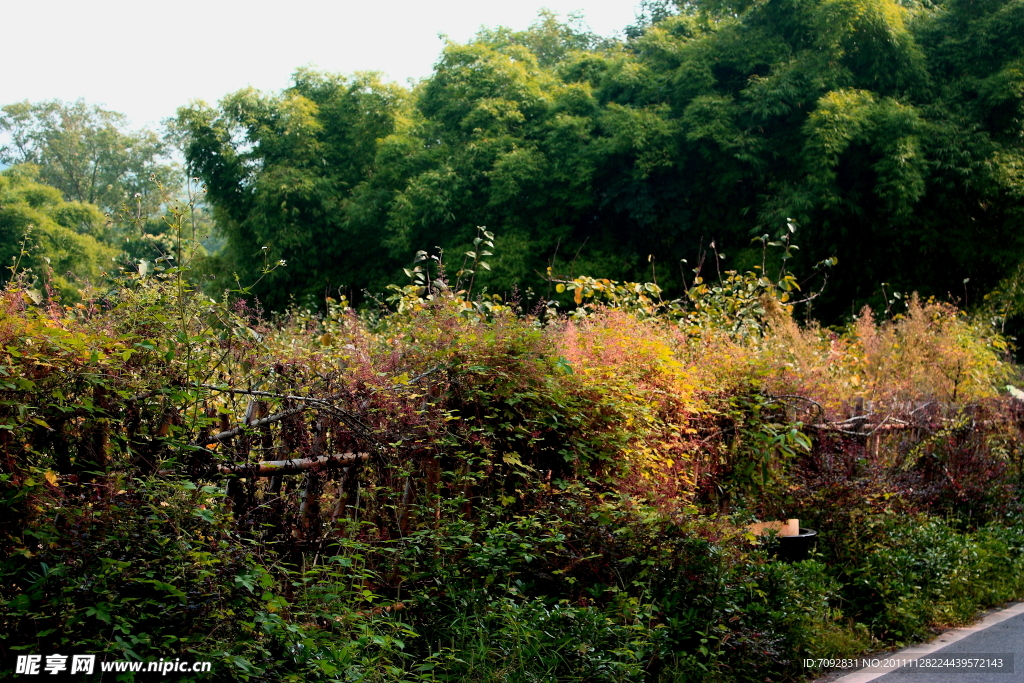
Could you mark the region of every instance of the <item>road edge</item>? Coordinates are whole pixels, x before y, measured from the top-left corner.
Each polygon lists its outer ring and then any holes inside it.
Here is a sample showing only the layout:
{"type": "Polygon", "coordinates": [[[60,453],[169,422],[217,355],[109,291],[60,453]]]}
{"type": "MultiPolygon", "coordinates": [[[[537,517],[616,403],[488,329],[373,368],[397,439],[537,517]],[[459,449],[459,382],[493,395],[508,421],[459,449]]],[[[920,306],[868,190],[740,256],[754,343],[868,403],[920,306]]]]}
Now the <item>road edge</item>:
{"type": "MultiPolygon", "coordinates": [[[[1024,613],[1024,601],[1014,603],[990,611],[978,621],[968,626],[949,629],[930,641],[887,654],[886,658],[905,660],[915,660],[944,648],[969,636],[1024,613]]],[[[881,670],[874,668],[870,671],[856,671],[836,677],[835,671],[814,679],[811,683],[867,683],[895,671],[896,668],[881,670]]]]}

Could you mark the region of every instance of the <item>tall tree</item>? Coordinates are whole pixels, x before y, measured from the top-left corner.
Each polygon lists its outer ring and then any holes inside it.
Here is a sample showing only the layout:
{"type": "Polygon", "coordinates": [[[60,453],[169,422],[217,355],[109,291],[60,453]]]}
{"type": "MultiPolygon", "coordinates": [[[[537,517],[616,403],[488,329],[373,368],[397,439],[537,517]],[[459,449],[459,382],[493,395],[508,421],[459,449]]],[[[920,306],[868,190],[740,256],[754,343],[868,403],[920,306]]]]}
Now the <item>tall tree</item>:
{"type": "Polygon", "coordinates": [[[157,134],[150,130],[129,130],[125,115],[79,100],[69,103],[53,100],[39,103],[21,102],[0,108],[0,132],[6,133],[10,142],[0,148],[0,161],[10,164],[30,163],[38,165],[42,182],[59,189],[67,200],[96,204],[106,213],[116,213],[126,203],[135,208],[140,198],[147,213],[154,213],[163,199],[157,189],[157,184],[176,190],[180,180],[179,173],[167,155],[168,150],[157,134]]]}
{"type": "MultiPolygon", "coordinates": [[[[829,320],[877,294],[883,280],[902,290],[916,289],[928,294],[962,294],[967,279],[974,301],[1024,254],[1024,233],[1020,205],[1021,98],[1018,78],[1024,15],[1015,1],[916,3],[891,0],[811,0],[789,1],[701,0],[680,5],[673,17],[663,12],[629,44],[633,56],[621,65],[608,62],[587,74],[608,109],[663,106],[659,115],[677,131],[671,144],[661,145],[667,163],[655,177],[622,195],[628,205],[642,199],[650,216],[663,218],[679,211],[689,218],[686,241],[715,238],[741,268],[762,260],[749,246],[752,236],[775,235],[793,221],[804,227],[798,236],[806,266],[834,254],[843,260],[818,311],[829,320]]],[[[625,174],[613,168],[607,178],[621,182],[625,174]]]]}
{"type": "Polygon", "coordinates": [[[484,30],[470,44],[448,44],[429,79],[409,91],[302,71],[293,87],[277,98],[241,91],[214,108],[192,107],[181,111],[189,162],[208,185],[235,257],[250,259],[266,244],[302,266],[283,279],[307,294],[331,281],[374,288],[393,278],[414,250],[439,246],[461,254],[481,224],[498,233],[499,251],[489,283],[496,287],[527,286],[548,265],[619,278],[646,277],[654,260],[660,284],[680,289],[684,278],[678,264],[712,241],[737,269],[763,261],[751,238],[777,234],[796,223],[804,269],[835,255],[841,263],[817,312],[830,321],[876,295],[883,280],[902,290],[942,295],[963,293],[966,279],[972,301],[1012,269],[1024,253],[1024,86],[1024,12],[1020,0],[696,0],[651,3],[625,43],[597,39],[575,24],[560,24],[547,14],[526,31],[484,30]]]}
{"type": "Polygon", "coordinates": [[[234,273],[246,284],[257,280],[268,256],[288,264],[262,280],[255,292],[271,307],[281,307],[294,300],[316,303],[340,287],[362,286],[381,269],[382,252],[378,235],[348,230],[347,216],[350,192],[371,172],[381,139],[386,138],[399,125],[407,95],[401,87],[382,82],[374,73],[345,77],[300,70],[295,74],[293,86],[280,95],[268,95],[249,89],[229,95],[217,109],[201,102],[179,109],[176,126],[182,135],[190,171],[204,180],[217,224],[227,239],[227,247],[214,266],[222,275],[217,284],[227,287],[234,273]]]}

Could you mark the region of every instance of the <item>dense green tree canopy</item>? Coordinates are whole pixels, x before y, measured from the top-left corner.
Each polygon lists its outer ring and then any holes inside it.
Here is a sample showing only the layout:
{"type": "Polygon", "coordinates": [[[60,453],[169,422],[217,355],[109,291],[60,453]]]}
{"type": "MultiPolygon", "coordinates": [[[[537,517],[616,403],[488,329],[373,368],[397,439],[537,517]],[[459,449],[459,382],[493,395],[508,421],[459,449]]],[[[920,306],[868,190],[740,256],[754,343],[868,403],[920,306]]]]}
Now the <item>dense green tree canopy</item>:
{"type": "Polygon", "coordinates": [[[80,202],[65,202],[57,189],[38,182],[38,168],[30,165],[19,165],[0,172],[0,259],[4,268],[0,273],[0,282],[7,282],[15,272],[28,274],[29,283],[41,288],[45,283],[68,295],[75,296],[78,286],[88,281],[97,282],[103,272],[113,268],[117,250],[103,244],[108,232],[106,219],[96,206],[80,202]]]}
{"type": "Polygon", "coordinates": [[[289,269],[276,271],[262,281],[264,298],[274,306],[285,304],[292,295],[316,301],[340,287],[364,284],[380,270],[384,256],[379,231],[352,230],[351,214],[360,212],[373,198],[355,199],[361,183],[373,173],[381,142],[402,124],[405,90],[381,83],[375,76],[334,77],[306,70],[296,73],[294,86],[279,96],[267,96],[250,89],[230,95],[216,110],[199,103],[180,111],[178,125],[185,133],[185,152],[194,172],[204,180],[218,226],[229,242],[218,270],[230,276],[232,271],[249,283],[257,278],[267,259],[287,258],[289,269]]]}
{"type": "Polygon", "coordinates": [[[292,87],[277,97],[242,90],[213,108],[199,104],[178,111],[188,162],[205,183],[228,240],[224,269],[254,274],[263,246],[290,265],[262,284],[261,297],[274,307],[287,302],[286,292],[318,298],[336,286],[377,289],[395,278],[415,250],[438,246],[461,255],[481,224],[498,234],[498,255],[488,284],[499,289],[537,284],[535,273],[551,265],[559,272],[635,279],[655,274],[663,285],[679,288],[702,248],[714,242],[728,267],[746,268],[762,262],[752,237],[777,234],[796,223],[804,270],[823,258],[838,256],[841,263],[818,312],[831,319],[878,292],[879,284],[941,295],[984,291],[1022,259],[1024,241],[1024,4],[1018,0],[948,0],[935,4],[892,0],[707,0],[651,7],[624,43],[598,39],[574,22],[562,24],[546,13],[528,31],[486,30],[468,44],[449,43],[430,78],[408,91],[366,75],[346,78],[299,71],[292,87]]]}

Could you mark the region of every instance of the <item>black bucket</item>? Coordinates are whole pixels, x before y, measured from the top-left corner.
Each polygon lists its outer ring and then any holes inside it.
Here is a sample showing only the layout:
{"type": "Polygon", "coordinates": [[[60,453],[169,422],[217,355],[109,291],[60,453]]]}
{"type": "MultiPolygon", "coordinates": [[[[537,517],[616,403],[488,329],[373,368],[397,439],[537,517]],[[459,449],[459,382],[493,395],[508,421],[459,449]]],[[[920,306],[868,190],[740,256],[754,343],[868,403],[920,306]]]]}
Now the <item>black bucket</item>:
{"type": "Polygon", "coordinates": [[[775,548],[775,556],[780,560],[788,562],[793,562],[807,559],[810,549],[816,542],[817,533],[815,530],[801,527],[799,535],[793,536],[780,536],[776,538],[778,544],[775,548]]]}

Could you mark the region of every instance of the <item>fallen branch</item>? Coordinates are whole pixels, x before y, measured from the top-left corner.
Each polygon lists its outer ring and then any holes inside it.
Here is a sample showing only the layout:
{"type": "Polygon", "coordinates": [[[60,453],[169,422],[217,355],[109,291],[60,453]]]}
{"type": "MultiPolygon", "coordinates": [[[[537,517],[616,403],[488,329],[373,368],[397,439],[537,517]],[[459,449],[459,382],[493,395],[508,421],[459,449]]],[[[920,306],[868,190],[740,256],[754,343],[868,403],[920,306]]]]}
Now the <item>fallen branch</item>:
{"type": "MultiPolygon", "coordinates": [[[[329,411],[333,413],[355,431],[368,435],[372,430],[355,415],[334,405],[333,401],[343,398],[339,395],[322,398],[305,396],[289,395],[253,390],[234,389],[229,387],[219,387],[215,385],[198,385],[202,387],[221,392],[291,400],[308,403],[319,409],[329,411]]],[[[303,407],[296,407],[271,416],[247,426],[256,427],[275,422],[303,410],[303,407]]],[[[232,430],[225,431],[208,438],[210,439],[221,440],[233,437],[241,433],[245,426],[241,426],[232,430]]]]}
{"type": "Polygon", "coordinates": [[[221,465],[217,468],[219,473],[227,475],[258,476],[273,476],[281,474],[291,474],[317,468],[345,467],[361,461],[366,461],[369,457],[369,453],[345,453],[317,457],[271,461],[265,461],[247,464],[233,465],[221,465]]]}
{"type": "MultiPolygon", "coordinates": [[[[416,384],[422,379],[430,375],[439,370],[443,369],[444,366],[438,365],[411,379],[406,384],[416,384]]],[[[398,387],[392,387],[395,388],[400,388],[398,387]]]]}
{"type": "Polygon", "coordinates": [[[925,426],[906,423],[895,423],[889,424],[881,423],[869,431],[855,431],[844,428],[847,422],[804,425],[807,427],[820,431],[826,432],[839,433],[859,437],[869,437],[881,431],[895,431],[915,429],[926,429],[925,426]]]}

